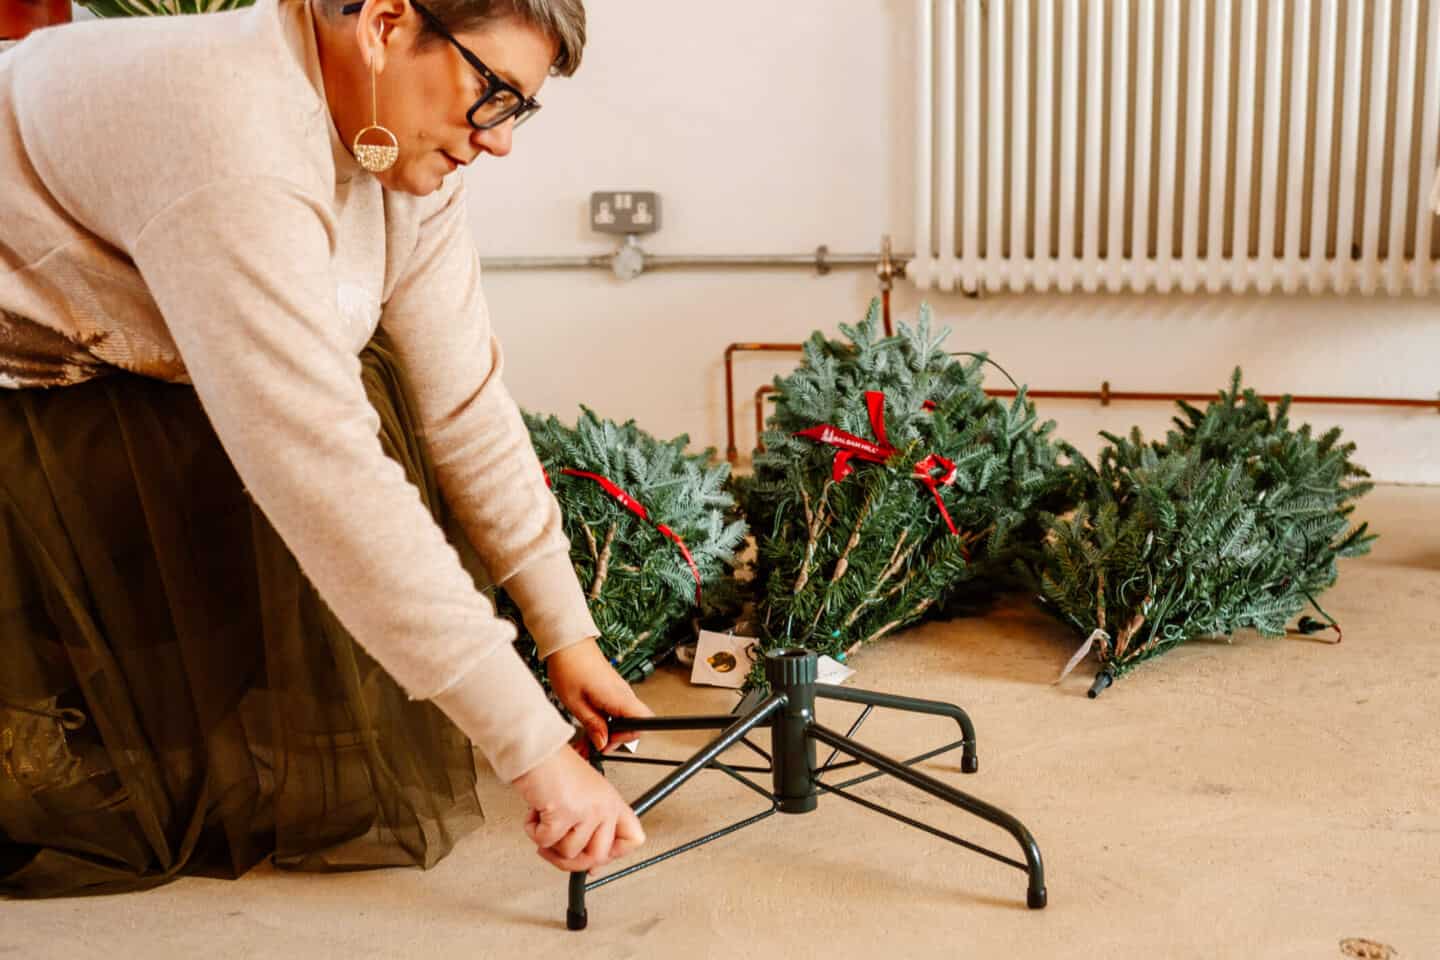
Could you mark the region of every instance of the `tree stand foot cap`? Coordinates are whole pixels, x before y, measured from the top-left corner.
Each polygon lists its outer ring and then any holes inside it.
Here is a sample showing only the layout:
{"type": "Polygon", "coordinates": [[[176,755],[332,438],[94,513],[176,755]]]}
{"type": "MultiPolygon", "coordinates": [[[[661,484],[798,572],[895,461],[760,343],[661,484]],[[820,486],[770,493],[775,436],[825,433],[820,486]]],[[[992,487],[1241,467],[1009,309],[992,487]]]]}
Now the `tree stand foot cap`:
{"type": "Polygon", "coordinates": [[[972,754],[962,755],[961,769],[962,773],[971,774],[978,772],[978,756],[972,754]]]}
{"type": "Polygon", "coordinates": [[[1044,888],[1037,890],[1032,889],[1027,892],[1027,904],[1030,909],[1041,909],[1045,908],[1048,902],[1047,890],[1044,888]]]}
{"type": "Polygon", "coordinates": [[[586,928],[588,923],[588,911],[581,911],[567,910],[566,922],[568,930],[577,931],[582,930],[586,928]]]}

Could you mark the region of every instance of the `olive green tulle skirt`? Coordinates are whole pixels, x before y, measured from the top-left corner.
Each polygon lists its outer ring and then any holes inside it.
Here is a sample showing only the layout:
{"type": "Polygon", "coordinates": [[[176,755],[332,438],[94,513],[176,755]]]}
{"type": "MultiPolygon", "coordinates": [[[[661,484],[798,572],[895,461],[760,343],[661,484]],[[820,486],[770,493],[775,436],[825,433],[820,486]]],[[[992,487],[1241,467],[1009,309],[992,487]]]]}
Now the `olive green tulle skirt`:
{"type": "MultiPolygon", "coordinates": [[[[413,701],[353,642],[300,571],[295,560],[243,489],[191,389],[126,374],[52,390],[0,390],[0,893],[26,897],[118,892],[155,886],[185,874],[235,878],[269,855],[279,867],[322,871],[435,863],[481,821],[471,744],[431,703],[413,701]]],[[[378,340],[362,356],[367,394],[381,417],[383,447],[404,467],[441,523],[448,526],[394,357],[378,340]]]]}

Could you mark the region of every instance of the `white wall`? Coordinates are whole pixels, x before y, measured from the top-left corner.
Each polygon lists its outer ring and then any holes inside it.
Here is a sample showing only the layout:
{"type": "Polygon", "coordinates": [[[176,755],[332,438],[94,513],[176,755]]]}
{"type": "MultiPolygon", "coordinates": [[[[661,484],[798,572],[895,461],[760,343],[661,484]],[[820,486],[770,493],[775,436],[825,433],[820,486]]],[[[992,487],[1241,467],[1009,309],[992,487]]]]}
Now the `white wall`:
{"type": "MultiPolygon", "coordinates": [[[[590,44],[580,74],[546,84],[544,112],[520,132],[510,158],[484,160],[469,170],[474,227],[484,256],[604,253],[614,242],[589,232],[585,205],[592,189],[656,189],[663,195],[664,227],[645,242],[652,253],[806,253],[822,242],[837,251],[874,251],[887,230],[904,250],[911,248],[910,0],[733,0],[590,0],[590,44]]],[[[1106,379],[1117,390],[1216,390],[1240,364],[1252,386],[1275,392],[1436,397],[1440,382],[1440,299],[1386,298],[1002,295],[979,301],[932,293],[924,297],[953,328],[952,349],[987,350],[1020,380],[1038,388],[1096,389],[1106,379]]],[[[791,340],[859,318],[878,287],[859,270],[817,277],[807,272],[651,273],[625,283],[604,272],[523,273],[493,271],[486,282],[495,324],[508,348],[509,384],[524,406],[568,416],[582,403],[665,436],[688,431],[696,445],[724,446],[722,349],[733,340],[791,340]]],[[[1310,406],[1296,408],[1297,417],[1324,427],[1338,423],[1359,447],[1357,459],[1384,481],[1440,483],[1440,414],[1310,406]]],[[[1167,404],[1049,402],[1041,406],[1073,443],[1093,452],[1097,429],[1162,431],[1172,413],[1167,404]]],[[[745,355],[737,365],[737,423],[742,452],[753,446],[753,390],[795,362],[785,355],[745,355]]],[[[896,319],[912,319],[921,294],[902,280],[895,295],[896,319]]]]}
{"type": "MultiPolygon", "coordinates": [[[[823,242],[836,251],[875,251],[885,231],[905,250],[911,244],[911,0],[736,0],[721,4],[684,0],[589,0],[590,42],[580,74],[546,84],[543,113],[522,130],[510,158],[484,160],[468,170],[474,228],[484,256],[606,254],[614,241],[589,232],[586,205],[592,189],[653,188],[663,194],[664,228],[645,242],[652,253],[807,253],[823,242]]],[[[1440,299],[1222,296],[998,296],[976,301],[931,292],[923,296],[954,331],[951,349],[987,350],[1021,382],[1048,389],[1090,389],[1214,391],[1239,363],[1249,383],[1267,392],[1435,397],[1440,390],[1440,299]]],[[[581,402],[614,419],[632,417],[659,436],[689,433],[697,447],[725,445],[722,350],[736,340],[791,341],[859,319],[878,288],[868,273],[850,270],[820,278],[808,272],[651,273],[625,284],[605,272],[491,272],[485,280],[495,322],[508,350],[509,385],[524,406],[573,418],[581,402]]],[[[1294,412],[1321,427],[1338,423],[1359,447],[1357,459],[1382,481],[1440,483],[1440,414],[1307,406],[1294,412]]],[[[1042,414],[1058,420],[1061,434],[1093,454],[1099,429],[1163,431],[1172,413],[1168,405],[1041,401],[1042,414]]],[[[742,455],[754,446],[753,391],[794,363],[787,355],[741,354],[736,363],[736,430],[742,455]]],[[[901,280],[893,298],[896,320],[912,320],[923,295],[901,280]]]]}
{"type": "MultiPolygon", "coordinates": [[[[590,0],[590,44],[579,76],[546,84],[543,114],[523,130],[509,159],[485,159],[467,172],[475,231],[484,256],[606,254],[614,242],[587,229],[587,200],[591,189],[638,188],[662,192],[665,228],[645,242],[652,253],[807,253],[823,242],[836,251],[874,251],[887,231],[902,249],[912,247],[910,103],[911,0],[741,0],[719,5],[689,0],[590,0]]],[[[952,349],[987,350],[1019,380],[1039,389],[1088,389],[1209,391],[1220,388],[1238,363],[1250,384],[1266,392],[1440,397],[1440,299],[1390,298],[997,295],[981,301],[918,291],[901,280],[893,302],[896,320],[912,320],[923,297],[953,329],[952,349]]],[[[725,447],[722,350],[735,340],[799,341],[812,331],[859,319],[878,287],[864,271],[838,271],[823,279],[808,272],[652,273],[625,284],[604,272],[494,272],[485,281],[496,324],[507,347],[510,386],[524,406],[572,418],[580,402],[665,436],[688,432],[697,446],[725,447]]],[[[1325,427],[1338,423],[1359,447],[1357,459],[1382,481],[1440,483],[1440,414],[1302,405],[1294,416],[1325,427]]],[[[1041,401],[1042,414],[1058,420],[1061,434],[1093,454],[1099,429],[1163,431],[1171,415],[1169,405],[1041,401]]],[[[786,355],[740,355],[736,367],[737,438],[743,455],[753,445],[753,390],[794,362],[786,355]]]]}

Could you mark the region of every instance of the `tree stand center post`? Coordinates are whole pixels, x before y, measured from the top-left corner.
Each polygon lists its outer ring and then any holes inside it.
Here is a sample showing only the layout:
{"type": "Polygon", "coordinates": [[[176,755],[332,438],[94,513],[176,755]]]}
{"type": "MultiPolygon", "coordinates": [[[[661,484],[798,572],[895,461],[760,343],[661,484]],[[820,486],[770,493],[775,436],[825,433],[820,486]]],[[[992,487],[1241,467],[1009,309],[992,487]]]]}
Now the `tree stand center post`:
{"type": "Polygon", "coordinates": [[[967,714],[956,705],[818,683],[818,657],[813,651],[791,648],[767,652],[765,666],[770,693],[752,693],[729,715],[610,719],[611,731],[720,730],[721,734],[685,761],[600,754],[592,749],[589,761],[602,773],[604,761],[664,765],[676,768],[632,803],[640,817],[701,770],[717,769],[740,782],[770,802],[767,810],[699,838],[593,880],[583,871],[570,874],[567,927],[579,931],[587,926],[586,895],[589,891],[669,859],[769,817],[776,813],[802,814],[817,810],[819,793],[832,794],[1023,871],[1028,875],[1027,905],[1034,910],[1046,906],[1047,896],[1040,850],[1027,828],[1015,817],[915,769],[916,764],[957,747],[962,748],[961,772],[973,775],[978,769],[974,728],[967,714]],[[988,849],[851,793],[851,787],[886,774],[1005,830],[1018,842],[1024,862],[988,849]],[[896,761],[851,738],[875,707],[949,717],[958,722],[963,738],[904,761],[896,761]],[[861,704],[865,708],[845,735],[816,722],[816,701],[829,699],[861,704]],[[744,746],[765,760],[766,766],[733,764],[717,759],[736,744],[744,746]],[[749,740],[749,734],[758,727],[769,727],[772,741],[768,752],[749,740]],[[829,774],[863,764],[873,771],[836,783],[829,774]],[[817,765],[816,743],[832,748],[827,760],[817,765]],[[763,786],[745,774],[770,774],[770,787],[763,786]],[[835,761],[838,753],[851,759],[835,761]]]}

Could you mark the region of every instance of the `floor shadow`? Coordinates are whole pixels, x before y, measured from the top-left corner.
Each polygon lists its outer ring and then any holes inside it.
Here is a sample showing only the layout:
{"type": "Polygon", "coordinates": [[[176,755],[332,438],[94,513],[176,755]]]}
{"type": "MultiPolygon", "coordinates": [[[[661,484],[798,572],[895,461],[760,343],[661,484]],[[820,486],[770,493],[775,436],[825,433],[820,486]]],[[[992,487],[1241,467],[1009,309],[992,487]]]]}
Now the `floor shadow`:
{"type": "Polygon", "coordinates": [[[1031,600],[1013,595],[1001,599],[981,617],[964,617],[928,623],[894,639],[896,644],[914,644],[937,647],[955,671],[968,676],[990,678],[1037,685],[1050,685],[1073,652],[1085,640],[1068,627],[1049,616],[1031,600]]]}
{"type": "MultiPolygon", "coordinates": [[[[798,863],[804,873],[814,875],[810,886],[816,899],[824,897],[833,901],[836,890],[835,877],[843,873],[848,878],[863,877],[863,887],[873,890],[888,889],[903,893],[907,899],[923,901],[946,907],[970,905],[1026,912],[1026,876],[1018,871],[1014,871],[1015,896],[1001,896],[978,892],[955,883],[938,869],[931,883],[917,884],[914,878],[897,871],[888,870],[882,865],[861,859],[840,861],[818,857],[813,854],[798,863]]],[[[797,864],[792,863],[787,880],[791,878],[797,864]]],[[[958,850],[958,856],[973,855],[958,850]]],[[[1008,869],[997,864],[996,870],[1008,869]]],[[[799,892],[794,884],[789,889],[799,892]]]]}
{"type": "MultiPolygon", "coordinates": [[[[1366,565],[1406,568],[1440,573],[1440,552],[1427,546],[1421,546],[1416,548],[1399,550],[1361,559],[1366,565]]],[[[1341,561],[1345,563],[1354,561],[1341,561]]]]}
{"type": "Polygon", "coordinates": [[[486,897],[469,900],[457,905],[468,916],[486,916],[510,924],[537,929],[566,930],[567,891],[563,881],[557,885],[553,910],[544,914],[510,907],[500,901],[486,897]]]}

